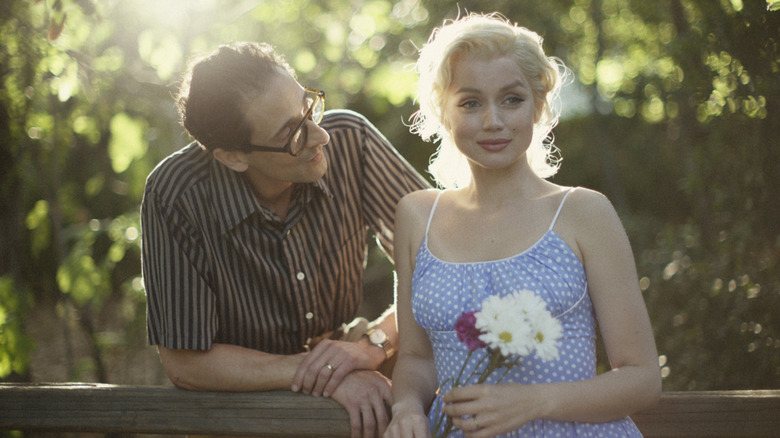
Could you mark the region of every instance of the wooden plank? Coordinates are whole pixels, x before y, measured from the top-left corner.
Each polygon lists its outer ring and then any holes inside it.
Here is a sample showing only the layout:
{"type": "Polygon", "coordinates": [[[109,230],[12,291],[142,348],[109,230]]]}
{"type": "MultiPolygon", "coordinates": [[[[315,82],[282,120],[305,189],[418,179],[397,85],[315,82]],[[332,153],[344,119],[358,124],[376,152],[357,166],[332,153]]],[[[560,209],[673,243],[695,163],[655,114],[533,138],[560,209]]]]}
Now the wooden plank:
{"type": "MultiPolygon", "coordinates": [[[[85,383],[27,384],[0,384],[0,430],[33,430],[37,431],[214,435],[246,435],[266,437],[334,437],[349,436],[348,415],[340,405],[331,399],[313,397],[285,391],[255,393],[191,392],[169,387],[143,387],[85,383]]],[[[780,390],[757,391],[665,392],[656,408],[631,415],[646,438],[675,437],[780,437],[780,390]]]]}
{"type": "Polygon", "coordinates": [[[632,419],[637,423],[645,438],[664,437],[708,438],[725,437],[780,437],[780,390],[760,390],[758,391],[714,391],[692,392],[669,392],[662,394],[660,403],[653,409],[632,415],[632,419]]]}
{"type": "Polygon", "coordinates": [[[349,422],[347,413],[338,403],[330,399],[313,397],[287,391],[244,393],[206,392],[192,392],[170,387],[142,387],[99,384],[0,384],[0,429],[116,433],[252,435],[265,437],[306,436],[337,437],[349,436],[349,422]]]}

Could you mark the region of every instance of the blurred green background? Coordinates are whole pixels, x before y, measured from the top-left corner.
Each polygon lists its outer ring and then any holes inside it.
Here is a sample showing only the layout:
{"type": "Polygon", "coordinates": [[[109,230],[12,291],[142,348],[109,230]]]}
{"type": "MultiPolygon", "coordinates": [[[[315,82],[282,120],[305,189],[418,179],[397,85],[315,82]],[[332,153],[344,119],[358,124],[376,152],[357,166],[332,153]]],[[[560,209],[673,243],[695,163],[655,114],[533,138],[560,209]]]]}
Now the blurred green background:
{"type": "MultiPolygon", "coordinates": [[[[635,251],[640,283],[654,327],[665,390],[699,390],[780,388],[780,167],[780,13],[777,0],[503,0],[490,1],[354,0],[190,0],[3,0],[0,11],[0,381],[97,381],[126,384],[167,384],[153,348],[146,346],[144,295],[140,269],[138,209],[146,176],[157,162],[189,141],[177,121],[171,96],[189,57],[234,40],[269,41],[288,57],[303,84],[327,90],[327,106],[349,108],[367,115],[421,172],[435,147],[408,133],[416,80],[410,67],[431,30],[460,13],[497,11],[544,36],[546,53],[562,58],[574,74],[562,97],[564,116],[554,133],[564,159],[554,183],[592,187],[610,196],[624,222],[635,251]]],[[[377,315],[392,299],[392,268],[375,249],[370,254],[364,312],[377,315]]]]}

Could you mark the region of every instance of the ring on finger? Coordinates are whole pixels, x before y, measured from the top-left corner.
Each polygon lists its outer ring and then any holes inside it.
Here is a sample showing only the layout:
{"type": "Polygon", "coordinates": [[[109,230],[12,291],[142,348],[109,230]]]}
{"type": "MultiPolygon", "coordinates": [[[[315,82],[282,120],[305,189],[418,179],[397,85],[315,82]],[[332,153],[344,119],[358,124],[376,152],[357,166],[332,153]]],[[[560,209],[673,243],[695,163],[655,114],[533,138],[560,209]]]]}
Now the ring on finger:
{"type": "Polygon", "coordinates": [[[332,373],[333,371],[334,373],[335,369],[331,364],[327,363],[325,363],[324,367],[329,369],[332,373]]]}
{"type": "Polygon", "coordinates": [[[475,426],[473,430],[479,430],[481,428],[476,418],[476,416],[473,416],[471,417],[474,423],[474,427],[475,426]]]}

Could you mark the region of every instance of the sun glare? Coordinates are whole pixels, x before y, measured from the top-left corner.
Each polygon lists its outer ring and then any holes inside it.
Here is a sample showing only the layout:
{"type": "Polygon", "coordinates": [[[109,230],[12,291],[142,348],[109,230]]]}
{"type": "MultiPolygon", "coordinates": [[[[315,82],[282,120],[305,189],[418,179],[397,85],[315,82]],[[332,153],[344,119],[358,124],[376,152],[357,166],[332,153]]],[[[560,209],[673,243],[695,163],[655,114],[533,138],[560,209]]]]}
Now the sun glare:
{"type": "Polygon", "coordinates": [[[161,24],[178,25],[190,19],[193,13],[211,9],[218,7],[215,0],[132,0],[136,6],[139,15],[151,21],[149,24],[161,24]]]}

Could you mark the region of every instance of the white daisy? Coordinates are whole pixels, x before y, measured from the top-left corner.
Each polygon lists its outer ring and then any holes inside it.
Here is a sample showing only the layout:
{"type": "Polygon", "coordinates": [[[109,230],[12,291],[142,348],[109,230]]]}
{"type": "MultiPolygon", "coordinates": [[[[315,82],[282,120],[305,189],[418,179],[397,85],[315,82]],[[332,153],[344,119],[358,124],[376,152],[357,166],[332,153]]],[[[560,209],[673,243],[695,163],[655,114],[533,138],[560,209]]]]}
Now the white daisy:
{"type": "Polygon", "coordinates": [[[547,310],[538,313],[534,319],[533,324],[535,333],[534,337],[534,342],[537,356],[544,361],[550,361],[558,358],[558,340],[562,337],[563,329],[560,321],[553,317],[547,310]]]}
{"type": "Polygon", "coordinates": [[[480,335],[480,339],[492,348],[500,350],[504,356],[519,355],[525,356],[531,353],[535,345],[533,338],[534,335],[533,328],[525,318],[512,318],[512,315],[503,315],[497,319],[489,318],[489,322],[484,329],[485,333],[480,335]]]}
{"type": "Polygon", "coordinates": [[[479,338],[491,348],[500,350],[505,356],[516,355],[526,356],[538,349],[539,358],[546,360],[557,357],[557,341],[563,333],[559,321],[554,318],[546,308],[546,302],[530,290],[522,290],[503,297],[493,296],[489,297],[483,302],[482,309],[475,314],[475,327],[484,333],[479,338]]]}

